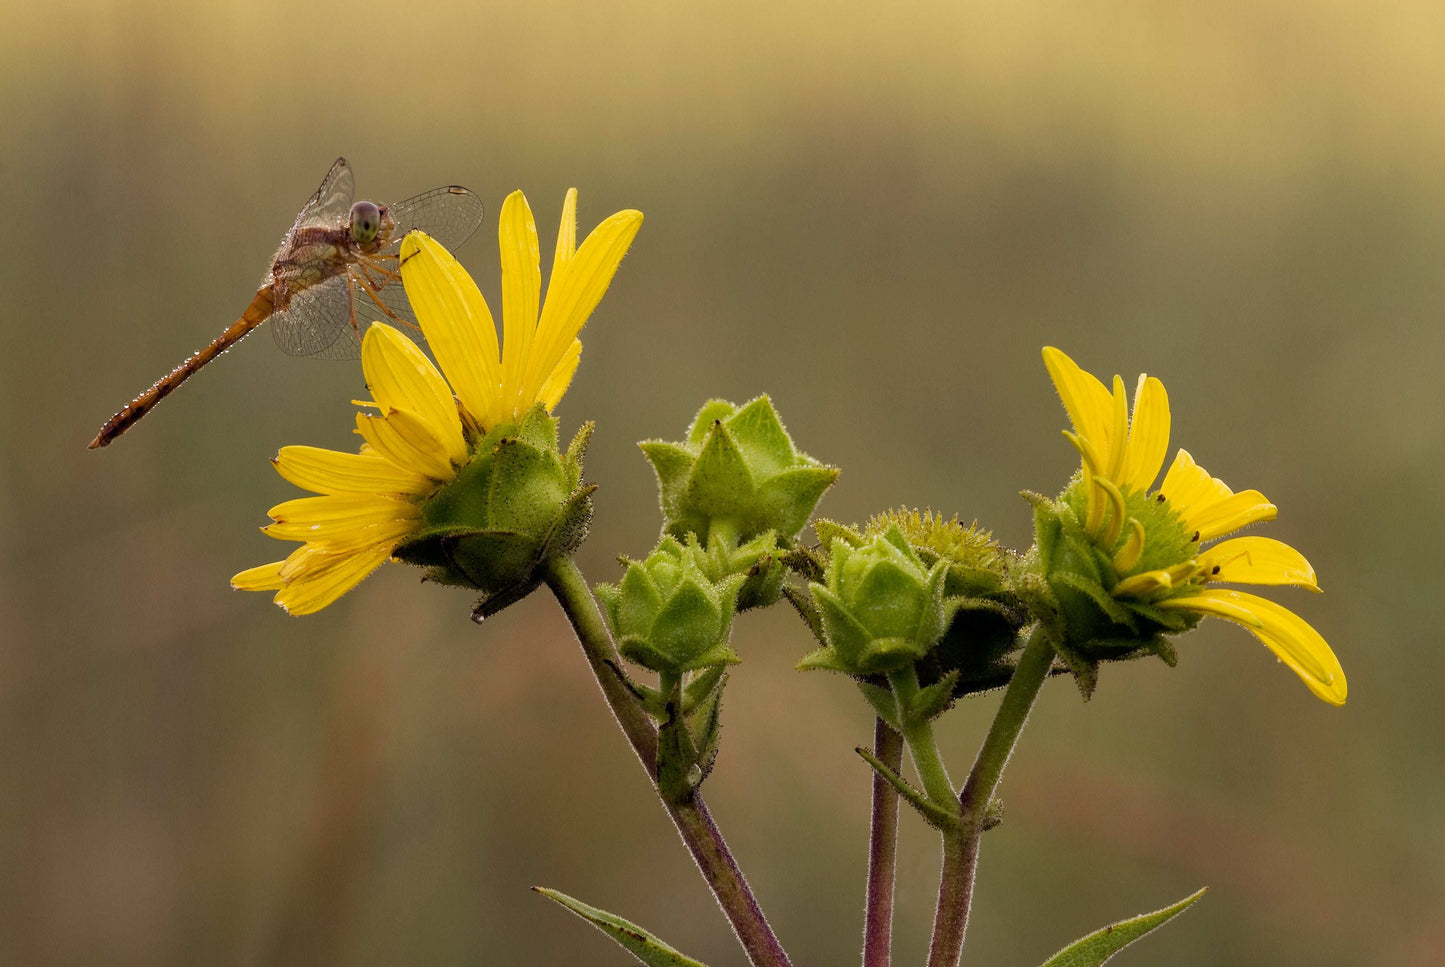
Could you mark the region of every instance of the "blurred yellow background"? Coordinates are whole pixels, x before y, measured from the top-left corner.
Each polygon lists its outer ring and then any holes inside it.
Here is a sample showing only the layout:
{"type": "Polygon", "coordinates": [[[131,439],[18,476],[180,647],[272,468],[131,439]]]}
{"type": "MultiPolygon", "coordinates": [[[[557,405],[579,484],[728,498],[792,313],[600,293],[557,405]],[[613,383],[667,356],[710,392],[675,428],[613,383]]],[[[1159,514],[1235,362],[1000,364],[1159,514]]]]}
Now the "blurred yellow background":
{"type": "MultiPolygon", "coordinates": [[[[442,183],[466,184],[488,201],[489,221],[460,254],[497,307],[495,214],[508,191],[526,189],[549,249],[566,187],[580,188],[582,231],[619,207],[642,208],[648,221],[585,336],[582,368],[559,412],[565,432],[597,419],[588,476],[600,484],[596,527],[578,559],[593,581],[616,577],[615,554],[645,552],[659,527],[651,472],[633,441],[678,436],[702,399],[771,393],[801,448],[845,470],[821,512],[848,521],[898,502],[976,516],[1016,547],[1031,539],[1021,488],[1056,492],[1077,464],[1038,350],[1055,343],[1095,373],[1158,374],[1171,392],[1176,442],[1236,488],[1259,487],[1282,508],[1268,532],[1309,555],[1327,594],[1280,593],[1331,640],[1351,678],[1350,704],[1329,709],[1241,630],[1214,622],[1184,640],[1176,671],[1151,661],[1109,668],[1087,706],[1067,680],[1048,684],[1002,788],[1008,821],[985,840],[969,962],[1028,966],[1098,925],[1213,887],[1190,914],[1119,959],[1130,964],[1431,965],[1445,962],[1445,709],[1437,612],[1445,438],[1445,14],[1430,2],[1009,3],[464,3],[308,5],[272,0],[188,5],[47,1],[0,11],[0,194],[5,240],[0,455],[0,962],[22,964],[628,964],[628,956],[526,887],[547,884],[635,919],[714,967],[743,960],[601,701],[555,604],[544,593],[475,628],[464,593],[416,585],[416,571],[389,567],[322,615],[296,620],[226,581],[281,549],[256,531],[267,507],[296,493],[266,463],[280,444],[352,447],[350,399],[364,392],[358,365],[291,359],[258,335],[216,363],[108,451],[84,449],[102,420],[240,313],[295,213],[338,153],[352,161],[361,195],[392,201],[442,183]]],[[[790,671],[809,643],[783,608],[739,620],[721,761],[704,791],[797,964],[856,963],[861,918],[868,774],[851,750],[872,735],[864,704],[843,678],[790,671]]],[[[936,880],[934,837],[904,816],[896,962],[922,961],[936,880]]],[[[948,715],[940,731],[955,772],[965,771],[996,702],[987,695],[948,715]]]]}

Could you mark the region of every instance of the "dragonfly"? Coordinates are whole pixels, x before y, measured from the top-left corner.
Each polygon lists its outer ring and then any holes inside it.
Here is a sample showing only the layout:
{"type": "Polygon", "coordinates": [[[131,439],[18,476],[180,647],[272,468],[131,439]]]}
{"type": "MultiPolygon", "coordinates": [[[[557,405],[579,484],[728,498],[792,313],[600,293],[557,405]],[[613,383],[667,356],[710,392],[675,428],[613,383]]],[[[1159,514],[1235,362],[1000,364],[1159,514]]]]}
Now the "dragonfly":
{"type": "Polygon", "coordinates": [[[107,421],[89,445],[90,450],[109,445],[190,377],[261,324],[268,322],[277,346],[290,355],[335,359],[355,358],[359,355],[363,321],[385,318],[417,331],[414,315],[404,293],[399,270],[399,248],[406,233],[421,229],[449,249],[457,248],[475,232],[485,215],[481,199],[461,186],[440,187],[389,206],[354,200],[354,174],[344,157],[339,157],[284,237],[253,300],[238,319],[216,339],[161,378],[107,421]]]}

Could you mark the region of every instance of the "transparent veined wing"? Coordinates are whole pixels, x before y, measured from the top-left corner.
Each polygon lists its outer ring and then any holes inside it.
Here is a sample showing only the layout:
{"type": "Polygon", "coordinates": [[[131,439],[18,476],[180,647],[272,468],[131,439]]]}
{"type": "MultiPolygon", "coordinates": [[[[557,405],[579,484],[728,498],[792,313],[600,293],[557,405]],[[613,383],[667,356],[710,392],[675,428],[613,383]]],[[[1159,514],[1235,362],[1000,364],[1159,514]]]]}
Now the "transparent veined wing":
{"type": "Polygon", "coordinates": [[[340,156],[334,163],[317,190],[298,214],[293,229],[315,225],[333,227],[342,219],[349,215],[354,196],[354,175],[345,158],[340,156]]]}
{"type": "Polygon", "coordinates": [[[383,267],[353,265],[346,274],[334,277],[298,293],[284,312],[275,313],[270,321],[274,341],[286,354],[324,359],[354,359],[360,356],[359,338],[373,322],[380,321],[404,330],[418,344],[424,340],[400,280],[383,267]],[[353,307],[355,323],[352,327],[353,307]]]}
{"type": "Polygon", "coordinates": [[[450,250],[459,247],[478,229],[484,217],[484,206],[479,197],[468,189],[458,186],[447,186],[432,190],[391,205],[388,210],[396,222],[395,238],[387,251],[396,251],[406,233],[415,230],[423,231],[450,250]]]}
{"type": "MultiPolygon", "coordinates": [[[[333,277],[299,292],[292,298],[286,310],[274,313],[267,324],[278,347],[290,355],[329,359],[354,359],[360,356],[360,344],[351,327],[352,296],[348,276],[344,274],[333,277]]],[[[357,315],[358,326],[365,332],[362,317],[357,315]]]]}

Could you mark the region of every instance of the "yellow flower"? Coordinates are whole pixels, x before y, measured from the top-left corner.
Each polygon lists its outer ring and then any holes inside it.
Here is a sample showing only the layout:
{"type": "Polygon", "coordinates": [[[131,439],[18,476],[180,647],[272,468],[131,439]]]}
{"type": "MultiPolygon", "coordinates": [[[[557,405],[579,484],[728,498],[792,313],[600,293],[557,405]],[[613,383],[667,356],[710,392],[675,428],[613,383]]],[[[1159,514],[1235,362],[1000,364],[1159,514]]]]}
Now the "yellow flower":
{"type": "Polygon", "coordinates": [[[356,454],[299,446],[283,447],[273,463],[285,479],[320,496],[290,500],[269,510],[273,522],[262,531],[278,539],[304,542],[287,559],[237,573],[231,584],[241,590],[276,591],[275,602],[291,614],[307,614],[325,607],[362,581],[422,526],[422,504],[457,476],[488,429],[520,418],[538,401],[549,411],[560,401],[577,368],[582,345],[576,337],[605,292],[642,222],[642,213],[626,209],[604,220],[578,248],[576,244],[576,189],[566,194],[546,302],[542,302],[538,236],[531,211],[521,191],[511,194],[503,205],[499,226],[505,356],[500,352],[494,320],[475,282],[443,247],[419,231],[408,235],[401,246],[401,274],[408,299],[441,371],[401,332],[378,321],[368,328],[362,346],[362,370],[374,400],[360,404],[376,412],[356,414],[356,430],[365,441],[356,454]]]}
{"type": "Polygon", "coordinates": [[[1344,705],[1348,689],[1342,666],[1322,636],[1299,616],[1267,599],[1241,591],[1209,586],[1216,583],[1296,586],[1319,592],[1313,569],[1297,550],[1279,541],[1261,537],[1239,537],[1202,547],[1246,526],[1275,518],[1278,509],[1256,489],[1236,493],[1197,465],[1187,451],[1179,450],[1157,493],[1148,494],[1168,451],[1170,424],[1168,397],[1160,380],[1140,375],[1131,420],[1123,380],[1116,374],[1111,391],[1062,352],[1049,346],[1043,350],[1045,364],[1075,428],[1065,434],[1082,455],[1082,469],[1074,493],[1083,530],[1112,566],[1111,596],[1159,609],[1227,618],[1244,626],[1303,680],[1314,694],[1333,705],[1344,705]]]}

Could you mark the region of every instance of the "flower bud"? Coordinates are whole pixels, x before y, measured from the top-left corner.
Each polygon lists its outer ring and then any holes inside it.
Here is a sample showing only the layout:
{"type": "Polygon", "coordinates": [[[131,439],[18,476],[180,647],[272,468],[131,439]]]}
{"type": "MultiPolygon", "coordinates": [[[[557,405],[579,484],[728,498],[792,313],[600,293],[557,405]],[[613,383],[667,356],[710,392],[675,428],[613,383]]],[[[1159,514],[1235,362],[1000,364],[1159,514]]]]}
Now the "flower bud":
{"type": "Polygon", "coordinates": [[[818,501],[840,472],[797,451],[767,396],[761,396],[740,408],[726,401],[712,400],[699,411],[684,442],[645,441],[640,445],[658,476],[664,518],[664,533],[682,541],[691,532],[708,548],[720,537],[736,547],[772,530],[780,546],[788,546],[805,526],[818,501]]]}
{"type": "Polygon", "coordinates": [[[596,589],[623,656],[655,672],[672,675],[739,660],[728,642],[739,590],[746,578],[739,573],[714,581],[706,575],[705,558],[696,544],[685,546],[667,536],[646,559],[627,563],[627,570],[618,585],[600,584],[596,589]]]}
{"type": "Polygon", "coordinates": [[[988,532],[929,511],[919,512],[900,508],[874,516],[861,531],[827,520],[814,521],[821,545],[828,553],[838,541],[856,548],[896,528],[925,568],[945,564],[944,594],[952,613],[946,630],[937,645],[916,665],[921,685],[926,687],[956,672],[952,698],[1001,686],[1013,676],[1012,656],[1020,647],[1018,632],[1029,618],[1009,579],[1014,565],[1011,555],[994,542],[988,532]]]}
{"type": "Polygon", "coordinates": [[[818,607],[825,645],[804,658],[798,667],[834,670],[857,676],[896,670],[921,659],[941,640],[956,607],[945,595],[948,562],[939,559],[931,568],[925,565],[896,526],[856,547],[843,540],[833,540],[824,584],[809,584],[818,607]]]}
{"type": "Polygon", "coordinates": [[[582,458],[594,425],[584,424],[565,453],[559,452],[556,421],[537,403],[519,421],[498,423],[476,444],[469,462],[457,472],[455,479],[432,495],[421,507],[423,526],[394,552],[397,559],[428,568],[427,580],[475,588],[483,593],[473,616],[481,619],[524,597],[540,583],[542,563],[554,556],[572,554],[585,538],[592,511],[590,496],[595,486],[582,486],[582,458]]]}

